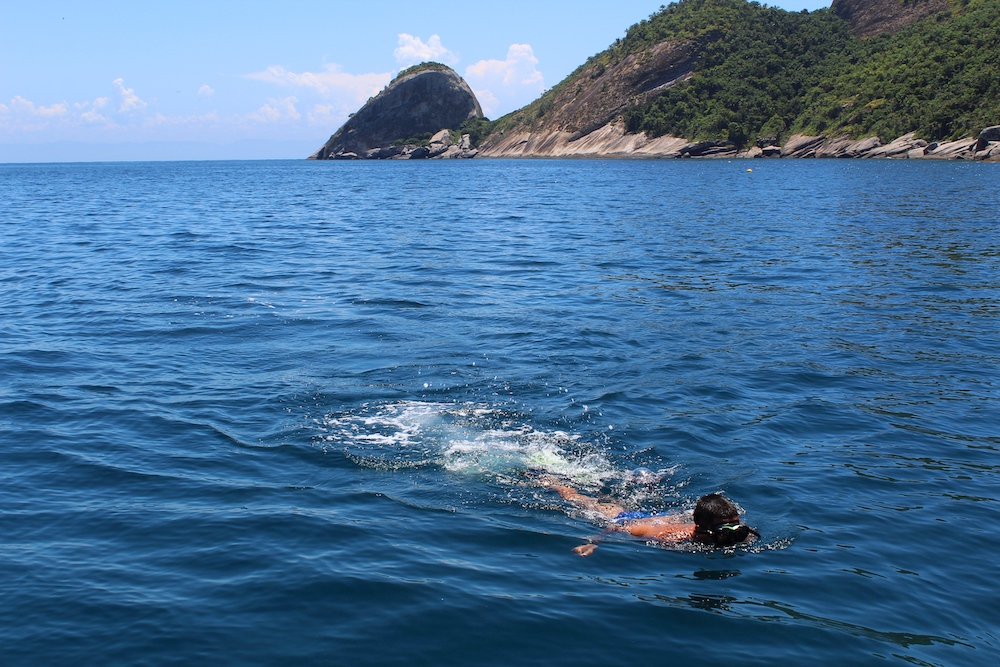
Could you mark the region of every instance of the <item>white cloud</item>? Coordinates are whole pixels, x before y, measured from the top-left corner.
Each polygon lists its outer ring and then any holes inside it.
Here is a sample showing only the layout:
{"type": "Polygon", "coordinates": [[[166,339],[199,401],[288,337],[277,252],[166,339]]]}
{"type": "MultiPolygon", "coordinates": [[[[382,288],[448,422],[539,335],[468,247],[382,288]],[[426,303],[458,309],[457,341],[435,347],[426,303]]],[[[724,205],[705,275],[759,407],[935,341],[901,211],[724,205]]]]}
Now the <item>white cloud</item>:
{"type": "Polygon", "coordinates": [[[310,111],[306,115],[309,125],[314,126],[329,128],[342,124],[350,112],[343,105],[327,104],[315,104],[310,111]]]}
{"type": "Polygon", "coordinates": [[[108,118],[99,111],[107,105],[109,98],[106,97],[96,98],[93,102],[74,103],[73,108],[79,114],[79,118],[84,121],[90,123],[96,123],[109,122],[108,118]]]}
{"type": "Polygon", "coordinates": [[[488,117],[493,116],[499,107],[500,103],[499,99],[488,89],[476,89],[474,92],[484,113],[488,117]]]}
{"type": "Polygon", "coordinates": [[[2,121],[0,129],[17,134],[27,134],[81,125],[94,120],[88,113],[101,106],[104,98],[99,98],[93,102],[79,103],[71,105],[66,102],[55,103],[47,106],[39,105],[17,94],[7,105],[0,104],[0,112],[2,112],[2,121]]]}
{"type": "Polygon", "coordinates": [[[296,73],[288,71],[280,66],[272,66],[263,71],[245,75],[244,77],[283,86],[299,87],[311,90],[326,98],[333,97],[344,98],[354,104],[361,103],[379,92],[391,79],[391,73],[375,73],[356,75],[342,72],[337,64],[327,64],[324,71],[296,73]]]}
{"type": "Polygon", "coordinates": [[[271,99],[256,111],[247,115],[247,119],[268,123],[275,123],[284,120],[297,120],[301,118],[301,114],[297,111],[295,104],[299,101],[295,96],[290,96],[281,100],[271,99]]]}
{"type": "Polygon", "coordinates": [[[210,85],[205,84],[199,87],[198,94],[200,96],[209,96],[214,95],[215,91],[210,85]]]}
{"type": "Polygon", "coordinates": [[[400,33],[398,37],[398,46],[394,51],[394,55],[397,62],[402,68],[428,61],[441,62],[452,66],[458,63],[459,59],[457,54],[444,47],[439,36],[435,34],[430,37],[426,43],[419,38],[406,33],[400,33]]]}
{"type": "Polygon", "coordinates": [[[120,114],[132,111],[141,111],[146,108],[147,103],[139,98],[135,93],[133,89],[124,87],[123,78],[119,77],[112,82],[117,88],[122,100],[119,109],[120,114]]]}
{"type": "Polygon", "coordinates": [[[67,115],[68,111],[68,106],[65,102],[53,104],[49,106],[36,106],[30,101],[25,99],[18,94],[10,102],[12,110],[29,116],[45,118],[53,118],[67,115]]]}
{"type": "Polygon", "coordinates": [[[466,68],[464,77],[476,92],[484,111],[488,116],[499,111],[506,112],[522,106],[535,98],[545,90],[543,74],[536,68],[539,62],[529,44],[511,44],[505,60],[482,60],[466,68]]]}

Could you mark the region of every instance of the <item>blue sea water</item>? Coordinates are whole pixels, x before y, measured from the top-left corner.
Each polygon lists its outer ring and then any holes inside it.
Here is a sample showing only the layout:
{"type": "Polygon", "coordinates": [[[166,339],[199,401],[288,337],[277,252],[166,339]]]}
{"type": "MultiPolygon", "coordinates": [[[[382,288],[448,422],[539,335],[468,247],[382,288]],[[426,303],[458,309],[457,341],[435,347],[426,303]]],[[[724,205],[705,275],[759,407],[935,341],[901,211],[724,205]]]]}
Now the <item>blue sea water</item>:
{"type": "Polygon", "coordinates": [[[1000,644],[996,555],[1000,474],[1000,224],[997,165],[878,161],[478,161],[465,162],[251,162],[0,165],[0,663],[5,665],[328,664],[372,665],[841,664],[991,665],[1000,644]],[[571,550],[602,527],[538,483],[540,470],[639,510],[686,511],[700,494],[721,490],[738,502],[763,538],[752,546],[726,552],[659,546],[612,534],[586,559],[571,550]],[[630,470],[652,470],[652,484],[636,483],[630,470]]]}

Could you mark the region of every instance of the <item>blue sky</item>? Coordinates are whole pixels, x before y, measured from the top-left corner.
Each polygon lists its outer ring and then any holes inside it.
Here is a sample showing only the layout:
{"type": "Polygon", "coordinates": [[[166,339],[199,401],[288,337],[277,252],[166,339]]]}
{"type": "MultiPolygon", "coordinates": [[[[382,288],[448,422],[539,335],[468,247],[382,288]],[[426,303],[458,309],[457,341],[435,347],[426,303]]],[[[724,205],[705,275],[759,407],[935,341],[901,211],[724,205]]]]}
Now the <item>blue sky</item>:
{"type": "MultiPolygon", "coordinates": [[[[385,0],[381,1],[287,0],[283,3],[221,0],[143,2],[111,0],[0,0],[0,161],[304,157],[320,146],[354,111],[404,67],[430,58],[451,65],[470,82],[488,116],[494,119],[529,102],[623,34],[627,27],[657,11],[663,0],[578,0],[563,2],[508,0],[502,3],[385,0]]],[[[768,4],[795,11],[829,6],[829,0],[785,0],[768,4]]]]}

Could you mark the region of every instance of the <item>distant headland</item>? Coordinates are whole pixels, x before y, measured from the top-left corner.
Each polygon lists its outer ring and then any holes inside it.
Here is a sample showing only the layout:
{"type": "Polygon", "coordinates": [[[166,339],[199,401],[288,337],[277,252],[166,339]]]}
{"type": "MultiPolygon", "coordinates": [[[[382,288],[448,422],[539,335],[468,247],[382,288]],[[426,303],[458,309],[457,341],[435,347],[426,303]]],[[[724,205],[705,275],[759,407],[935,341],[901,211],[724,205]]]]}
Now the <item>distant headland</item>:
{"type": "Polygon", "coordinates": [[[406,70],[348,120],[311,159],[397,159],[478,157],[803,157],[967,159],[1000,161],[1000,0],[833,0],[832,7],[812,12],[790,12],[743,0],[679,0],[628,29],[624,37],[590,59],[532,103],[493,122],[485,119],[473,92],[453,69],[430,62],[406,70]]]}

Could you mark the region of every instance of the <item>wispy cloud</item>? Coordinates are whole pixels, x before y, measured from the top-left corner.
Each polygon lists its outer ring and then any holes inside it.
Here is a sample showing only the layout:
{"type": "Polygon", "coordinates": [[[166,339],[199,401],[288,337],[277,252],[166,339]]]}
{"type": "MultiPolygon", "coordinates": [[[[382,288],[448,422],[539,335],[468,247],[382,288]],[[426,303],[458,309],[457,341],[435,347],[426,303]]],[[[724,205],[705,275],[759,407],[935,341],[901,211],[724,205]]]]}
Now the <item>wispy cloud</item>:
{"type": "Polygon", "coordinates": [[[198,95],[200,96],[207,97],[213,95],[216,91],[210,86],[204,83],[198,90],[198,95]]]}
{"type": "Polygon", "coordinates": [[[484,114],[488,117],[495,116],[497,110],[500,106],[500,100],[488,89],[474,89],[475,95],[479,102],[484,114]]]}
{"type": "Polygon", "coordinates": [[[65,116],[70,112],[66,102],[57,103],[49,106],[37,106],[32,102],[18,95],[10,100],[10,109],[16,113],[31,117],[50,118],[65,116]]]}
{"type": "Polygon", "coordinates": [[[81,120],[88,123],[107,123],[110,119],[100,112],[107,104],[110,99],[106,97],[96,98],[93,102],[74,103],[73,107],[74,111],[78,113],[81,120]]]}
{"type": "Polygon", "coordinates": [[[39,105],[19,95],[10,100],[9,106],[1,105],[7,112],[3,116],[0,128],[17,133],[44,133],[82,127],[118,128],[131,124],[142,123],[147,105],[136,93],[134,89],[125,87],[123,78],[116,78],[111,84],[119,99],[118,109],[108,106],[112,98],[107,96],[98,97],[91,101],[69,103],[64,101],[47,105],[39,105]]]}
{"type": "Polygon", "coordinates": [[[250,113],[247,118],[267,123],[275,123],[285,120],[297,120],[302,117],[294,105],[299,102],[295,96],[290,96],[280,100],[276,99],[271,99],[254,112],[250,113]]]}
{"type": "Polygon", "coordinates": [[[111,82],[117,96],[98,97],[94,100],[74,103],[60,102],[48,105],[39,105],[18,95],[5,104],[0,104],[0,133],[15,137],[20,141],[42,138],[49,140],[64,139],[103,138],[149,140],[207,138],[261,136],[273,136],[275,132],[306,133],[311,125],[327,125],[346,119],[350,107],[340,104],[330,104],[324,112],[311,111],[305,119],[298,108],[298,97],[269,98],[257,108],[246,112],[222,115],[215,111],[199,114],[165,114],[156,112],[119,78],[111,82]]]}
{"type": "Polygon", "coordinates": [[[491,115],[500,110],[507,112],[531,101],[545,90],[543,74],[536,68],[539,63],[530,44],[511,44],[505,60],[482,60],[467,67],[465,71],[464,77],[475,91],[486,114],[491,115]]]}
{"type": "Polygon", "coordinates": [[[402,68],[428,61],[434,61],[453,66],[459,62],[458,54],[444,47],[438,34],[433,34],[426,43],[417,37],[406,33],[400,33],[398,37],[398,46],[394,51],[394,55],[397,62],[402,68]]]}
{"type": "Polygon", "coordinates": [[[314,104],[312,108],[306,115],[307,121],[310,126],[329,128],[331,132],[338,125],[342,123],[350,112],[347,107],[342,105],[326,104],[314,104]]]}
{"type": "Polygon", "coordinates": [[[326,64],[324,71],[295,73],[288,71],[278,65],[269,67],[263,71],[246,74],[245,78],[257,80],[282,86],[296,87],[310,90],[326,98],[335,97],[346,98],[355,102],[363,102],[376,93],[390,81],[391,73],[375,73],[355,75],[343,72],[337,64],[326,64]]]}

